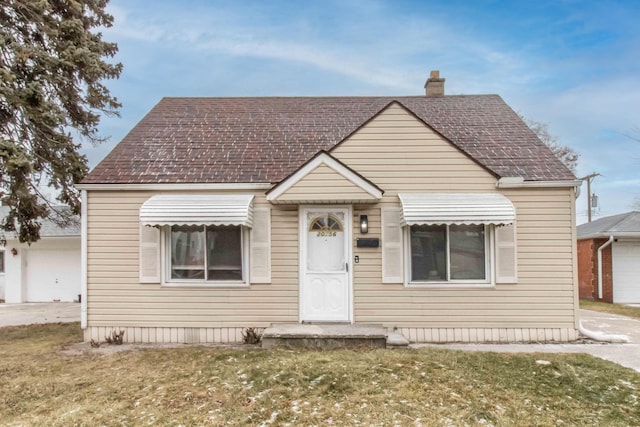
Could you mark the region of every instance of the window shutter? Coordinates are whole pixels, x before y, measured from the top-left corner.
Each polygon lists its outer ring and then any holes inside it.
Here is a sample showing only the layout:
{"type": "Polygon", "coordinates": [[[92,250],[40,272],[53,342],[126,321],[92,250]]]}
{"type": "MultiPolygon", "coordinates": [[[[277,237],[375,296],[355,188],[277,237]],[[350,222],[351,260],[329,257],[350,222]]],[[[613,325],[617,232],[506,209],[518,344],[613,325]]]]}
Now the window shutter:
{"type": "Polygon", "coordinates": [[[496,227],[495,232],[496,283],[511,284],[517,283],[517,256],[516,233],[516,227],[515,223],[511,225],[496,227]]]}
{"type": "Polygon", "coordinates": [[[271,228],[270,214],[271,210],[268,208],[255,208],[253,211],[253,226],[250,232],[250,283],[271,283],[271,252],[270,248],[271,228]]]}
{"type": "Polygon", "coordinates": [[[160,229],[153,227],[140,225],[140,231],[139,278],[140,283],[160,283],[160,229]]]}
{"type": "Polygon", "coordinates": [[[381,209],[382,225],[382,283],[404,283],[404,276],[403,272],[404,268],[403,257],[403,238],[402,227],[400,226],[401,208],[385,208],[381,209]]]}

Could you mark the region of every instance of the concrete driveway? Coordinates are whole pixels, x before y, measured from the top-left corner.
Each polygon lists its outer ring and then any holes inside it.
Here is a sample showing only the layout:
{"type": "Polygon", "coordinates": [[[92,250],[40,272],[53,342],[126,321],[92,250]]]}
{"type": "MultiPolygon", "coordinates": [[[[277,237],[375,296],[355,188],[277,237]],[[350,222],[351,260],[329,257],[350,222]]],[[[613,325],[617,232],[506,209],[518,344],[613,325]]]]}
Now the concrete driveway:
{"type": "MultiPolygon", "coordinates": [[[[612,314],[585,310],[580,310],[581,314],[581,323],[583,328],[587,331],[592,331],[596,333],[595,339],[598,333],[610,337],[618,335],[626,336],[628,343],[640,344],[640,320],[612,314]]],[[[640,358],[640,354],[637,356],[640,358]]]]}
{"type": "Polygon", "coordinates": [[[73,322],[80,322],[80,304],[71,302],[52,302],[50,303],[40,303],[0,304],[0,327],[16,325],[24,325],[40,323],[73,322]]]}
{"type": "Polygon", "coordinates": [[[640,372],[640,321],[622,316],[585,310],[580,310],[582,327],[585,331],[600,339],[610,337],[618,340],[623,336],[629,337],[627,343],[610,343],[604,342],[582,343],[550,344],[466,344],[462,343],[448,344],[415,344],[411,347],[437,346],[452,349],[472,351],[523,353],[586,353],[613,362],[640,372]]]}

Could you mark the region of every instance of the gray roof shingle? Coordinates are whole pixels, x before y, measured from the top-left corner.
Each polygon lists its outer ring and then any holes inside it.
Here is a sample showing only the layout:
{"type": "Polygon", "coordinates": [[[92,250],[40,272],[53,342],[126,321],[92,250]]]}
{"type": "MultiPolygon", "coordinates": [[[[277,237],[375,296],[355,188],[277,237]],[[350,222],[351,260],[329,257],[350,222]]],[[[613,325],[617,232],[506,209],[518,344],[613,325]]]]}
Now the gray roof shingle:
{"type": "Polygon", "coordinates": [[[570,180],[576,178],[536,136],[498,95],[455,95],[439,97],[412,96],[402,97],[278,97],[244,98],[163,98],[84,180],[84,184],[110,183],[116,184],[165,183],[278,183],[321,150],[329,150],[393,102],[399,103],[497,176],[520,176],[527,180],[570,180]]]}
{"type": "Polygon", "coordinates": [[[580,239],[595,237],[605,237],[605,236],[635,233],[640,237],[640,211],[633,211],[625,213],[601,218],[591,222],[577,226],[577,237],[580,239]]]}
{"type": "MultiPolygon", "coordinates": [[[[40,220],[41,224],[40,237],[78,237],[81,235],[80,224],[80,218],[76,215],[72,215],[70,212],[70,208],[66,206],[56,206],[55,209],[60,212],[62,218],[69,218],[69,224],[61,225],[51,219],[47,218],[40,220]]],[[[9,206],[0,206],[0,215],[3,219],[9,212],[9,206]]],[[[5,236],[8,238],[12,238],[15,236],[5,236]]],[[[50,215],[56,215],[54,212],[50,215]]]]}

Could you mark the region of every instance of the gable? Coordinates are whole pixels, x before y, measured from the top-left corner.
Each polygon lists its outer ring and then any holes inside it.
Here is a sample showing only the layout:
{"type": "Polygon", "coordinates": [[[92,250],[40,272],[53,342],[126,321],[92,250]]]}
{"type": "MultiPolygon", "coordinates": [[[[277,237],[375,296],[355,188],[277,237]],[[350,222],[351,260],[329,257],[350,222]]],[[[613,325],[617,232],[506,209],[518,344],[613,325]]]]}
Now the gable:
{"type": "Polygon", "coordinates": [[[495,175],[400,105],[393,103],[330,151],[332,155],[387,191],[389,195],[394,191],[480,191],[495,190],[497,179],[495,175]]]}
{"type": "Polygon", "coordinates": [[[321,152],[293,174],[281,182],[268,193],[267,200],[273,203],[360,203],[375,202],[381,199],[382,191],[372,183],[363,178],[359,174],[342,164],[325,152],[321,152]]]}

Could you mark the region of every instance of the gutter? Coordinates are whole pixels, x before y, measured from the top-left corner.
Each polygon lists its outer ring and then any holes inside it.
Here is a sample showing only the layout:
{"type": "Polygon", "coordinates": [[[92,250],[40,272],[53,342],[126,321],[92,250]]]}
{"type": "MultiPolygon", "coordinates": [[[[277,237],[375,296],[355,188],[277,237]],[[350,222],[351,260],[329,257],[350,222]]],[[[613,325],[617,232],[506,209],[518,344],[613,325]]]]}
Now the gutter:
{"type": "Polygon", "coordinates": [[[612,244],[614,240],[614,236],[610,234],[608,241],[606,242],[598,248],[598,256],[597,254],[598,260],[598,298],[602,300],[603,294],[603,287],[602,280],[603,282],[602,265],[602,251],[607,247],[612,244]]]}
{"type": "Polygon", "coordinates": [[[580,180],[565,180],[543,181],[526,181],[521,177],[501,177],[496,184],[496,188],[563,188],[572,187],[576,189],[580,188],[582,181],[580,180]]]}
{"type": "Polygon", "coordinates": [[[75,187],[80,190],[99,190],[112,191],[127,190],[150,191],[172,191],[176,190],[189,191],[222,190],[231,190],[236,191],[240,190],[247,191],[263,190],[270,189],[274,185],[269,183],[146,183],[142,184],[76,184],[75,187]]]}
{"type": "Polygon", "coordinates": [[[604,238],[608,239],[611,235],[611,231],[615,231],[615,237],[619,239],[624,238],[628,238],[633,239],[640,238],[640,232],[624,232],[612,230],[609,230],[609,232],[601,232],[589,234],[584,234],[577,237],[577,240],[593,239],[600,238],[604,238]]]}

